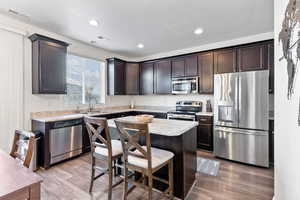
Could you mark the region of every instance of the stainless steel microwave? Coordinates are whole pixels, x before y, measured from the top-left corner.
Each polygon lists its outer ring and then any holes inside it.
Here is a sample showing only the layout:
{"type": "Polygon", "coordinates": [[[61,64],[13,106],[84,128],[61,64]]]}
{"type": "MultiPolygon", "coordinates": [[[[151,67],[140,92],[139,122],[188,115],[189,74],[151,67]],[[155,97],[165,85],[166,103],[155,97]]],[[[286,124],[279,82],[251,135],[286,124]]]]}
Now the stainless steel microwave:
{"type": "Polygon", "coordinates": [[[173,78],[172,81],[172,94],[194,94],[198,93],[198,89],[199,79],[198,77],[189,77],[187,78],[173,78]]]}

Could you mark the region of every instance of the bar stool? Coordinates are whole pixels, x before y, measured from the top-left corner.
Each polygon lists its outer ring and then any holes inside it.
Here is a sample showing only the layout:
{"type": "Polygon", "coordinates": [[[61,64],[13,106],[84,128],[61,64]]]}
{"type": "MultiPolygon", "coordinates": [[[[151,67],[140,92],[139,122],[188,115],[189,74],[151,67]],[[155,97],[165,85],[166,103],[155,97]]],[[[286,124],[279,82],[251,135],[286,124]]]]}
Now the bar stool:
{"type": "Polygon", "coordinates": [[[116,169],[116,161],[122,157],[123,153],[122,148],[121,141],[117,140],[111,140],[107,123],[107,119],[105,118],[88,117],[84,117],[90,140],[91,148],[91,159],[92,169],[90,186],[89,191],[91,194],[92,190],[94,181],[108,172],[109,178],[108,195],[108,199],[111,200],[112,198],[112,188],[118,185],[123,182],[123,179],[113,185],[113,169],[116,169]],[[107,162],[109,168],[104,169],[99,166],[96,166],[96,159],[102,160],[107,162]],[[101,173],[95,177],[95,170],[99,170],[101,173]]]}
{"type": "Polygon", "coordinates": [[[33,155],[34,146],[35,140],[34,133],[22,130],[15,130],[15,132],[12,147],[10,154],[10,156],[23,162],[23,165],[27,168],[29,168],[33,155]],[[22,137],[28,141],[25,148],[23,149],[26,151],[25,154],[21,154],[20,151],[22,138],[20,137],[22,137]]]}
{"type": "Polygon", "coordinates": [[[128,182],[136,186],[142,187],[148,190],[148,199],[151,200],[152,196],[153,180],[156,180],[164,183],[168,185],[168,188],[164,192],[164,194],[168,194],[171,199],[173,199],[173,160],[174,154],[168,151],[156,148],[151,148],[151,143],[150,136],[147,123],[141,123],[131,122],[120,119],[115,121],[116,125],[119,132],[122,144],[123,149],[124,165],[124,181],[123,200],[126,200],[128,195],[133,189],[128,190],[128,182]],[[154,176],[153,173],[154,173],[168,164],[168,181],[154,176]],[[128,179],[128,169],[138,172],[142,174],[142,178],[137,181],[128,179]],[[141,146],[138,141],[144,137],[147,146],[141,146]],[[145,176],[147,176],[148,180],[148,185],[146,185],[145,176]]]}

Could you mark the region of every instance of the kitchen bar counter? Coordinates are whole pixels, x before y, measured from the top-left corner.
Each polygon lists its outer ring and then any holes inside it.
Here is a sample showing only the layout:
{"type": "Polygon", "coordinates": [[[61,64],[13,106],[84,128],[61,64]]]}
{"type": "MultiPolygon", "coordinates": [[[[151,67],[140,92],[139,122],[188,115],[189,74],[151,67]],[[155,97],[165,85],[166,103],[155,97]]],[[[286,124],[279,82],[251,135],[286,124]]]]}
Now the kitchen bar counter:
{"type": "MultiPolygon", "coordinates": [[[[174,153],[174,162],[173,160],[174,168],[174,195],[181,199],[185,199],[187,196],[194,183],[195,179],[197,163],[197,156],[196,152],[197,148],[197,124],[199,123],[188,121],[169,120],[163,119],[154,119],[152,123],[149,123],[149,129],[151,140],[151,146],[154,147],[170,151],[174,153]]],[[[162,178],[167,179],[168,173],[168,169],[169,168],[165,167],[155,173],[155,175],[162,178]]],[[[108,124],[111,134],[117,131],[116,126],[113,119],[108,120],[108,124]]],[[[154,187],[162,191],[165,189],[165,185],[161,183],[154,181],[154,187]]],[[[120,119],[128,120],[130,121],[135,120],[135,117],[129,117],[117,118],[120,119]]],[[[141,141],[141,145],[144,145],[145,141],[141,141]]]]}
{"type": "MultiPolygon", "coordinates": [[[[151,123],[149,123],[149,133],[154,134],[166,136],[178,136],[183,134],[193,128],[197,126],[198,126],[198,122],[185,121],[179,120],[175,120],[157,119],[155,117],[151,123]]],[[[134,116],[127,116],[129,117],[118,118],[120,119],[134,122],[138,122],[134,116]]],[[[111,119],[109,120],[108,121],[108,125],[109,127],[113,127],[115,128],[116,126],[114,120],[116,119],[111,119]]]]}
{"type": "MultiPolygon", "coordinates": [[[[147,112],[162,113],[166,113],[171,110],[173,109],[171,108],[156,109],[144,108],[138,108],[140,107],[133,109],[112,109],[114,108],[108,109],[104,109],[90,113],[76,113],[60,115],[48,117],[34,117],[31,119],[36,121],[43,122],[51,122],[68,120],[75,119],[79,119],[84,117],[85,116],[104,116],[104,115],[120,113],[127,112],[135,112],[133,111],[140,112],[147,112]]],[[[213,113],[211,112],[198,112],[200,113],[196,113],[196,115],[205,116],[213,116],[213,113]]]]}

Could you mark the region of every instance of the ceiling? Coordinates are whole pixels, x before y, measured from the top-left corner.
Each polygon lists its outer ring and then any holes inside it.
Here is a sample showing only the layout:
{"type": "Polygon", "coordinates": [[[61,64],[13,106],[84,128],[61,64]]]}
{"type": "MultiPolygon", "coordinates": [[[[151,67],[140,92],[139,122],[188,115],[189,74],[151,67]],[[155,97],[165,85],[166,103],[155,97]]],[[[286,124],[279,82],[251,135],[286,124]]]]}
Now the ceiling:
{"type": "Polygon", "coordinates": [[[0,3],[0,8],[5,10],[12,9],[29,17],[32,24],[38,25],[49,30],[90,44],[91,39],[96,41],[95,45],[127,57],[143,57],[158,53],[198,46],[210,43],[233,39],[235,38],[273,31],[273,20],[274,0],[158,0],[41,0],[2,0],[0,3]],[[200,35],[196,35],[192,32],[198,27],[204,28],[204,32],[200,35]],[[92,27],[88,22],[92,19],[96,19],[99,23],[98,27],[92,27]],[[142,49],[137,48],[137,43],[143,43],[145,47],[142,49]],[[98,39],[97,36],[103,36],[105,39],[98,39]]]}

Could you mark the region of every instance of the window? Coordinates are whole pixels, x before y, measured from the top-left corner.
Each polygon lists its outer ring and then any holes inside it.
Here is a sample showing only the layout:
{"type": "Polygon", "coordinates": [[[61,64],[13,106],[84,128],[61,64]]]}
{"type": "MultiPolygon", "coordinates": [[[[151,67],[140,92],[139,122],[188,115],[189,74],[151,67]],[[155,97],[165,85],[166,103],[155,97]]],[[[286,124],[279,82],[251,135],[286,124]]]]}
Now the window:
{"type": "Polygon", "coordinates": [[[105,96],[104,87],[105,82],[104,73],[105,63],[102,61],[95,60],[70,54],[68,54],[67,59],[67,94],[64,101],[68,104],[90,104],[88,103],[97,104],[104,103],[105,96]]]}

